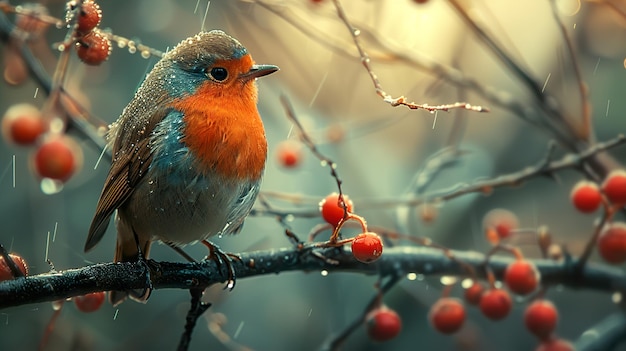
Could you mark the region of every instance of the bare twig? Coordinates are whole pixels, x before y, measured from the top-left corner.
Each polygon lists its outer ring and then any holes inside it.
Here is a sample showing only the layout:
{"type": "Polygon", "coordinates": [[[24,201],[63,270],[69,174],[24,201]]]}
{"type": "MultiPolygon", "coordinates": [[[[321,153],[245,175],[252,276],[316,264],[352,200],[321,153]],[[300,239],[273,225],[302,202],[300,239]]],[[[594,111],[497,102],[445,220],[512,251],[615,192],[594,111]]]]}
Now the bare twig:
{"type": "Polygon", "coordinates": [[[475,106],[463,102],[459,102],[451,104],[439,105],[417,104],[413,102],[409,102],[406,97],[402,96],[395,98],[384,91],[378,77],[371,66],[371,60],[369,56],[362,46],[359,39],[360,31],[353,26],[347,17],[345,12],[339,0],[333,0],[338,16],[347,27],[352,37],[361,59],[361,62],[367,71],[374,86],[376,93],[387,103],[394,107],[399,106],[405,106],[411,109],[420,109],[432,112],[439,111],[448,111],[452,109],[463,109],[478,112],[489,112],[488,108],[480,106],[475,106]]]}
{"type": "Polygon", "coordinates": [[[350,335],[356,331],[366,320],[367,314],[380,305],[382,296],[394,287],[401,281],[401,276],[391,276],[387,282],[378,289],[375,295],[371,299],[367,306],[359,316],[353,320],[350,324],[346,326],[342,332],[337,335],[332,337],[332,339],[327,342],[327,345],[323,345],[321,349],[324,350],[328,349],[332,351],[336,351],[340,350],[342,346],[350,335]]]}
{"type": "MultiPolygon", "coordinates": [[[[580,139],[588,140],[591,136],[592,129],[591,120],[591,110],[589,101],[576,54],[575,55],[573,44],[563,23],[558,14],[557,6],[554,0],[550,0],[549,2],[554,19],[558,26],[567,50],[567,54],[573,67],[574,75],[577,83],[581,107],[580,107],[583,123],[583,135],[579,135],[580,139]]],[[[579,128],[574,128],[575,132],[579,130],[579,128]]]]}
{"type": "Polygon", "coordinates": [[[139,52],[142,57],[147,59],[151,56],[153,56],[160,59],[166,54],[161,51],[145,45],[138,42],[119,35],[114,34],[109,32],[102,32],[102,34],[109,38],[112,41],[117,43],[119,48],[126,48],[132,54],[139,52]]]}
{"type": "MultiPolygon", "coordinates": [[[[459,183],[450,188],[431,192],[423,196],[403,198],[396,198],[389,200],[382,200],[360,201],[360,208],[395,208],[401,206],[416,206],[426,203],[441,203],[470,193],[482,193],[489,194],[496,188],[520,185],[527,180],[540,176],[550,176],[559,171],[571,168],[578,168],[588,159],[599,153],[626,143],[626,136],[621,134],[616,137],[605,142],[597,143],[587,149],[575,154],[567,154],[558,160],[550,161],[554,144],[550,143],[545,157],[540,160],[535,166],[526,167],[518,171],[483,180],[479,179],[471,183],[459,183]]],[[[302,211],[282,213],[275,209],[272,213],[258,209],[253,213],[257,215],[267,214],[276,215],[281,214],[309,218],[319,216],[319,211],[302,211]]],[[[276,194],[267,194],[271,196],[276,194]]]]}
{"type": "Polygon", "coordinates": [[[337,170],[337,164],[331,159],[321,153],[314,142],[308,135],[296,115],[294,109],[286,95],[280,95],[281,102],[286,112],[287,117],[293,122],[298,131],[299,138],[312,153],[320,160],[323,165],[327,165],[329,167],[331,175],[335,180],[337,185],[339,202],[344,211],[344,220],[348,215],[348,208],[346,202],[344,201],[344,197],[342,189],[342,181],[339,176],[337,170]]]}
{"type": "Polygon", "coordinates": [[[583,253],[577,263],[576,268],[578,271],[582,271],[584,267],[592,252],[596,246],[597,241],[601,233],[604,228],[606,223],[610,223],[617,209],[608,203],[606,199],[604,199],[604,211],[603,215],[596,225],[594,231],[594,232],[588,241],[583,252],[583,253]]]}
{"type": "Polygon", "coordinates": [[[64,304],[65,300],[56,301],[52,302],[53,306],[53,313],[48,322],[43,333],[42,337],[38,346],[38,351],[44,351],[48,346],[48,341],[50,337],[53,332],[56,325],[56,322],[61,314],[64,304]]]}
{"type": "MultiPolygon", "coordinates": [[[[454,67],[446,65],[415,52],[407,52],[406,47],[399,48],[390,42],[372,32],[368,37],[378,47],[378,51],[367,54],[379,61],[388,62],[397,62],[405,64],[415,69],[421,70],[434,75],[455,86],[469,89],[482,96],[493,104],[503,107],[510,111],[526,122],[537,127],[542,127],[545,123],[542,119],[536,118],[536,112],[529,108],[528,104],[523,103],[495,88],[486,86],[480,81],[473,79],[454,67]]],[[[255,4],[269,11],[314,41],[340,55],[351,57],[356,57],[345,43],[337,40],[316,29],[312,26],[306,26],[303,18],[296,15],[290,8],[271,2],[260,0],[250,0],[255,4]]],[[[359,26],[362,34],[368,30],[364,24],[359,26]]]]}
{"type": "Polygon", "coordinates": [[[206,303],[201,301],[204,289],[198,288],[190,288],[191,300],[191,305],[186,317],[186,322],[183,333],[179,342],[177,350],[180,351],[184,351],[188,350],[191,339],[191,336],[196,324],[198,319],[211,305],[210,303],[206,303]]]}
{"type": "Polygon", "coordinates": [[[576,134],[573,130],[572,126],[557,105],[554,100],[548,99],[548,97],[544,92],[540,83],[536,81],[528,71],[521,66],[505,48],[492,37],[486,28],[476,22],[470,14],[458,0],[448,0],[452,7],[466,24],[487,47],[494,55],[498,59],[511,71],[528,90],[534,99],[537,105],[545,114],[545,123],[542,123],[561,144],[572,151],[577,151],[579,147],[579,140],[576,139],[576,134]]]}

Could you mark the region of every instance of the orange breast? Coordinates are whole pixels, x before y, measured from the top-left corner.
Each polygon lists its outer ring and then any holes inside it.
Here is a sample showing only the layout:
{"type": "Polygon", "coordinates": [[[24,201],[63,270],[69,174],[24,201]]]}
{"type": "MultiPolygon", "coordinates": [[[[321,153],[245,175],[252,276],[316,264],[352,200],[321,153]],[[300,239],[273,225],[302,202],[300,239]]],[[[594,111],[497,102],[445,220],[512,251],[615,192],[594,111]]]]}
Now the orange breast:
{"type": "Polygon", "coordinates": [[[223,86],[207,81],[192,95],[176,101],[172,106],[184,114],[183,141],[197,159],[203,172],[213,172],[222,175],[228,179],[239,180],[257,180],[262,176],[267,154],[267,144],[264,128],[256,104],[256,87],[253,82],[223,86]]]}

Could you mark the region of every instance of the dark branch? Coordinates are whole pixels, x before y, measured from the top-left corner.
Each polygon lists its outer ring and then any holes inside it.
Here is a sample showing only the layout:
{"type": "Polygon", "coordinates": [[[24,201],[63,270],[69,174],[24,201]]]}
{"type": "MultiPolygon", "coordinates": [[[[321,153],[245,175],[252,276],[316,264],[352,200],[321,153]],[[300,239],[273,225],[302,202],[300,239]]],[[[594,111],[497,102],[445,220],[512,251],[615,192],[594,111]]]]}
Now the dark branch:
{"type": "MultiPolygon", "coordinates": [[[[453,275],[467,275],[466,268],[457,262],[449,259],[441,250],[423,247],[399,246],[387,249],[379,260],[370,264],[360,263],[353,258],[350,252],[340,248],[318,249],[314,251],[309,247],[304,249],[288,248],[241,253],[242,261],[234,261],[233,265],[238,279],[291,271],[305,271],[352,272],[364,274],[401,275],[413,272],[428,276],[453,275]],[[321,260],[314,252],[323,255],[328,260],[321,260]]],[[[76,269],[21,278],[0,283],[0,309],[8,307],[62,299],[97,291],[139,289],[145,287],[144,265],[137,263],[103,263],[76,269]]],[[[583,288],[610,292],[626,290],[626,274],[621,270],[605,265],[588,263],[582,272],[575,271],[576,259],[570,261],[558,262],[543,260],[534,261],[541,273],[543,284],[548,286],[558,284],[574,288],[583,288]]],[[[176,288],[181,289],[204,288],[214,284],[226,282],[228,278],[227,269],[219,269],[214,261],[204,261],[196,263],[151,262],[151,277],[154,289],[176,288]]],[[[451,251],[456,259],[474,267],[480,277],[485,277],[485,257],[482,253],[467,251],[451,251]]],[[[489,267],[499,278],[513,258],[496,256],[489,259],[489,267]]]]}
{"type": "Polygon", "coordinates": [[[203,294],[204,289],[190,289],[191,299],[191,305],[186,317],[186,322],[183,333],[179,342],[178,349],[180,351],[184,351],[188,350],[191,339],[191,336],[196,324],[198,319],[212,304],[200,301],[203,294]]]}
{"type": "Polygon", "coordinates": [[[609,316],[587,330],[587,332],[583,332],[574,345],[576,350],[581,351],[606,350],[612,350],[622,341],[626,338],[626,317],[622,311],[609,316]]]}

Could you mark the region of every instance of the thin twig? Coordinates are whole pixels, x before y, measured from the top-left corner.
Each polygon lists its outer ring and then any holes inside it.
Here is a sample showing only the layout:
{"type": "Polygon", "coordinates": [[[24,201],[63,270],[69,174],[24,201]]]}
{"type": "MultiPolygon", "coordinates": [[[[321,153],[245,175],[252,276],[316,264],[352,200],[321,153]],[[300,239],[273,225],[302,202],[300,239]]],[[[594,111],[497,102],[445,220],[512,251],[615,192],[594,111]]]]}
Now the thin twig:
{"type": "MultiPolygon", "coordinates": [[[[550,176],[559,171],[571,168],[578,168],[588,159],[599,153],[626,143],[626,136],[621,134],[616,137],[605,142],[598,143],[576,154],[568,154],[557,160],[549,161],[555,144],[549,143],[545,156],[534,166],[526,167],[518,171],[483,180],[477,180],[471,183],[459,183],[450,188],[431,192],[423,196],[382,200],[359,201],[361,208],[394,208],[408,206],[416,206],[426,203],[441,203],[470,193],[491,193],[494,189],[503,187],[516,186],[535,177],[542,176],[550,176]]],[[[306,211],[284,212],[274,209],[273,211],[257,210],[253,214],[258,215],[268,214],[273,215],[286,215],[290,214],[295,217],[312,218],[319,216],[319,211],[306,211]]],[[[283,196],[282,199],[288,200],[289,196],[283,196]]],[[[271,193],[267,196],[277,195],[271,193]]]]}
{"type": "Polygon", "coordinates": [[[366,320],[367,315],[374,309],[381,305],[381,297],[401,281],[401,277],[393,275],[389,277],[389,280],[382,286],[378,289],[374,297],[372,297],[370,301],[362,313],[347,326],[346,326],[342,332],[335,336],[324,345],[321,349],[328,349],[332,351],[339,351],[350,335],[354,333],[366,320]]]}
{"type": "Polygon", "coordinates": [[[329,167],[331,176],[335,179],[337,185],[339,202],[344,210],[344,220],[348,215],[348,208],[344,198],[342,187],[342,181],[339,176],[337,170],[337,164],[331,159],[320,152],[316,145],[306,132],[296,115],[292,105],[286,95],[281,95],[280,99],[289,120],[293,122],[298,131],[299,138],[305,145],[320,161],[323,165],[327,165],[329,167]]]}
{"type": "Polygon", "coordinates": [[[582,75],[578,61],[577,56],[574,51],[573,43],[569,36],[566,28],[559,16],[557,6],[555,0],[549,0],[552,14],[557,25],[566,47],[568,56],[573,67],[574,75],[577,83],[581,107],[580,110],[582,115],[584,135],[578,136],[589,141],[591,134],[591,109],[589,105],[589,100],[583,80],[582,75]]]}
{"type": "Polygon", "coordinates": [[[610,223],[617,209],[608,203],[606,199],[604,199],[604,211],[603,215],[600,220],[595,227],[594,232],[587,243],[584,250],[577,263],[576,268],[578,271],[582,271],[590,256],[596,246],[597,241],[604,228],[606,223],[610,223]]]}
{"type": "Polygon", "coordinates": [[[487,29],[475,21],[470,14],[458,0],[448,0],[452,7],[466,24],[498,59],[511,71],[528,90],[547,118],[543,124],[559,142],[570,150],[575,151],[578,149],[578,142],[575,137],[577,135],[572,131],[572,127],[553,100],[548,99],[541,86],[513,57],[507,50],[490,35],[487,29]]]}
{"type": "Polygon", "coordinates": [[[52,302],[53,306],[53,313],[48,322],[46,326],[41,339],[38,346],[38,351],[44,351],[48,346],[48,342],[53,332],[56,325],[56,322],[61,314],[64,304],[65,300],[60,300],[52,302]]]}
{"type": "Polygon", "coordinates": [[[376,74],[371,66],[371,60],[369,56],[362,46],[359,39],[360,31],[352,26],[339,0],[333,0],[338,16],[348,29],[361,58],[361,62],[367,71],[374,86],[376,93],[387,103],[394,107],[399,106],[405,106],[411,109],[420,109],[432,112],[437,111],[448,111],[452,109],[463,109],[478,112],[489,112],[488,108],[480,106],[474,106],[468,103],[460,102],[442,105],[417,104],[414,102],[410,102],[403,96],[395,98],[385,92],[376,74]]]}
{"type": "Polygon", "coordinates": [[[181,336],[177,349],[179,351],[184,351],[188,350],[191,339],[191,336],[196,324],[198,319],[211,305],[210,303],[206,303],[201,301],[204,289],[193,288],[190,289],[191,299],[191,303],[189,311],[187,312],[186,321],[183,334],[181,336]]]}

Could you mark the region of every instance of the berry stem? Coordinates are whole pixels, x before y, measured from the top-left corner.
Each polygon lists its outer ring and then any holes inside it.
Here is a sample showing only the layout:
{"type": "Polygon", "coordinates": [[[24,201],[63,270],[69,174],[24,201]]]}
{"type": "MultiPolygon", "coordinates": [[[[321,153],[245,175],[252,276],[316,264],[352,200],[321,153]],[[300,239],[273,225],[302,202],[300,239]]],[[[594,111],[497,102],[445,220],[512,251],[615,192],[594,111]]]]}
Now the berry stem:
{"type": "Polygon", "coordinates": [[[449,297],[452,291],[452,289],[454,286],[454,284],[448,284],[443,287],[441,294],[441,298],[444,298],[449,297]]]}
{"type": "Polygon", "coordinates": [[[495,275],[492,270],[489,266],[487,266],[486,265],[485,270],[490,289],[495,289],[496,278],[495,275]]]}
{"type": "Polygon", "coordinates": [[[611,221],[616,211],[616,207],[608,205],[605,200],[603,200],[605,211],[604,209],[604,214],[596,226],[592,235],[587,243],[583,252],[576,263],[575,266],[576,271],[580,274],[581,273],[593,250],[596,245],[599,236],[606,223],[611,221]]]}
{"type": "Polygon", "coordinates": [[[344,216],[333,230],[333,232],[329,240],[329,244],[333,245],[336,244],[339,238],[339,234],[341,229],[346,222],[352,219],[360,223],[362,232],[368,232],[366,220],[362,217],[352,213],[348,213],[348,214],[344,216]]]}
{"type": "Polygon", "coordinates": [[[517,260],[523,260],[524,258],[523,254],[519,248],[517,247],[512,247],[511,249],[511,253],[514,255],[517,260]]]}

